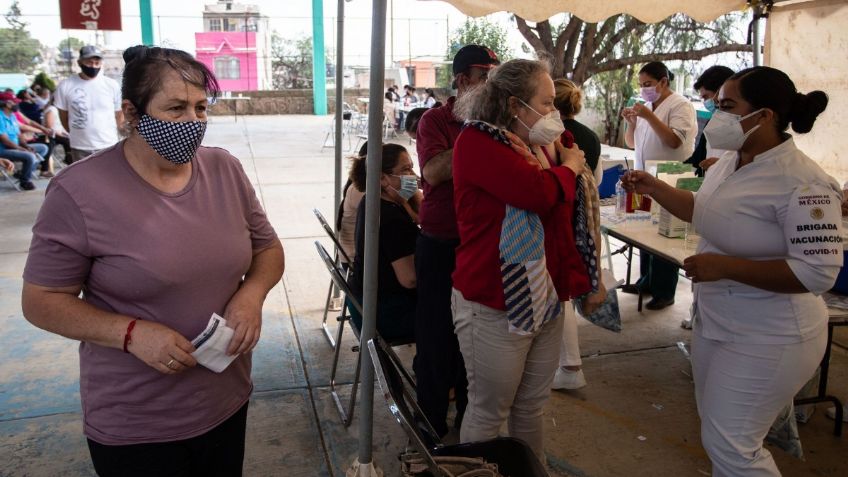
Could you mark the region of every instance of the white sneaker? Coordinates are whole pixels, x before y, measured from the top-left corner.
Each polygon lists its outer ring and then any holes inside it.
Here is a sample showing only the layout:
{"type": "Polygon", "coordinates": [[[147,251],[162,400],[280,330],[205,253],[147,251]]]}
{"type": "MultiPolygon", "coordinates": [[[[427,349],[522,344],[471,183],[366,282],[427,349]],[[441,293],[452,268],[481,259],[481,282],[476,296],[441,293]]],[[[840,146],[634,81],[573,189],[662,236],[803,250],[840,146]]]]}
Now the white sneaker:
{"type": "Polygon", "coordinates": [[[552,389],[568,389],[572,390],[581,388],[587,385],[587,382],[582,369],[575,371],[567,369],[563,367],[558,367],[552,385],[552,389]]]}
{"type": "MultiPolygon", "coordinates": [[[[830,419],[834,419],[835,421],[836,416],[836,412],[835,406],[831,407],[826,410],[826,414],[830,419]]],[[[848,405],[843,405],[843,412],[842,421],[844,422],[848,422],[848,405]]]]}

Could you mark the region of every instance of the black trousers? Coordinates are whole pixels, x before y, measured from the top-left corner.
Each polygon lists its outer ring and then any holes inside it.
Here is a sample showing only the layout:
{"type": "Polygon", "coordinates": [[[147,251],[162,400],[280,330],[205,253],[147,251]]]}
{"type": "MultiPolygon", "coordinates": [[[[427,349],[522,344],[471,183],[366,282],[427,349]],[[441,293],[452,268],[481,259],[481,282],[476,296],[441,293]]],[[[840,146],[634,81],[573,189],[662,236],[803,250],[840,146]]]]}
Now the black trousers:
{"type": "Polygon", "coordinates": [[[467,404],[467,378],[463,359],[453,325],[451,306],[452,280],[451,275],[455,267],[455,251],[459,240],[440,240],[420,234],[417,241],[415,258],[418,298],[415,325],[416,356],[413,364],[416,377],[417,403],[438,434],[443,437],[448,432],[447,421],[450,389],[454,387],[457,413],[454,423],[455,428],[459,429],[467,404]]]}
{"type": "Polygon", "coordinates": [[[679,269],[676,265],[651,254],[644,250],[640,249],[640,270],[641,276],[637,284],[643,291],[651,294],[654,298],[667,299],[674,299],[679,276],[678,273],[679,269]]]}
{"type": "Polygon", "coordinates": [[[248,404],[245,404],[239,411],[216,427],[204,434],[188,439],[170,442],[112,446],[104,445],[88,439],[88,445],[95,470],[99,477],[241,477],[244,453],[246,421],[248,404]]]}

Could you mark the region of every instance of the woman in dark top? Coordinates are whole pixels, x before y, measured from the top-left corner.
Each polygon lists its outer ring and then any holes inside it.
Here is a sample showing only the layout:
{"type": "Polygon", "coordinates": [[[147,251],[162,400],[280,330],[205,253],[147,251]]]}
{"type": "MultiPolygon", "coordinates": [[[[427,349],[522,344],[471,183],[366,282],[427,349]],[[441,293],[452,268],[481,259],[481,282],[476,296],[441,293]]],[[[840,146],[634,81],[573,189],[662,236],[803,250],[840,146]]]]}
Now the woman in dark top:
{"type": "MultiPolygon", "coordinates": [[[[378,254],[378,286],[377,331],[385,340],[412,337],[416,305],[416,280],[414,264],[415,247],[419,230],[417,224],[417,209],[422,196],[418,188],[418,179],[414,172],[412,160],[404,147],[394,144],[384,144],[382,158],[379,245],[378,254]]],[[[356,252],[350,284],[354,296],[361,304],[363,291],[365,216],[365,199],[359,204],[355,232],[355,244],[356,252]]],[[[350,178],[359,190],[366,191],[366,157],[359,157],[353,160],[350,172],[350,178]]],[[[361,317],[357,311],[351,308],[351,318],[356,326],[361,329],[361,317]]]]}
{"type": "Polygon", "coordinates": [[[601,151],[600,138],[590,129],[573,118],[582,110],[582,91],[575,83],[567,79],[562,78],[554,81],[556,95],[554,103],[566,128],[574,136],[574,142],[584,153],[587,166],[594,172],[597,168],[601,151]]]}

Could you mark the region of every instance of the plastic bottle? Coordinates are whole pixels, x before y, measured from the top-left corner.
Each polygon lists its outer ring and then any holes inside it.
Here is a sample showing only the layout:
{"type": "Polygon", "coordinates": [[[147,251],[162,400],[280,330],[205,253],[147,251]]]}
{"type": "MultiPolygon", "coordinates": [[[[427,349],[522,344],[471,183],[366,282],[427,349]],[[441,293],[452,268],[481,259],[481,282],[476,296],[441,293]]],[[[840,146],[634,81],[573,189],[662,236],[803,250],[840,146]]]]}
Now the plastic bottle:
{"type": "Polygon", "coordinates": [[[615,212],[617,217],[624,217],[626,210],[626,198],[627,194],[622,185],[621,179],[619,179],[615,186],[615,194],[616,198],[615,207],[615,212]]]}

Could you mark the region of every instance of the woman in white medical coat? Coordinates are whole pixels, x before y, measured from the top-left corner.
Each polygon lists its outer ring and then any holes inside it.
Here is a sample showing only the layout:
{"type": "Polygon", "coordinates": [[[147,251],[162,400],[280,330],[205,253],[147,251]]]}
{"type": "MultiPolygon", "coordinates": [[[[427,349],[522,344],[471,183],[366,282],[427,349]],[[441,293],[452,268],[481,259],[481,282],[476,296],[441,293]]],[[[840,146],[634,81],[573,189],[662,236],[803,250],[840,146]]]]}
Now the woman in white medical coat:
{"type": "Polygon", "coordinates": [[[801,95],[785,72],[766,67],[753,67],[735,74],[723,85],[718,96],[719,109],[704,131],[711,145],[728,150],[712,167],[697,195],[671,187],[642,172],[632,172],[622,181],[626,189],[649,194],[675,216],[694,223],[702,238],[695,255],[684,260],[684,270],[694,283],[695,320],[692,345],[692,362],[703,445],[713,462],[713,476],[780,476],[771,454],[761,444],[778,413],[813,374],[822,357],[826,345],[828,313],[823,301],[818,295],[831,288],[842,264],[840,203],[842,191],[838,183],[796,147],[786,128],[791,124],[794,132],[807,133],[828,102],[827,95],[820,91],[801,95]]]}
{"type": "MultiPolygon", "coordinates": [[[[622,115],[628,123],[625,139],[628,146],[635,148],[636,170],[645,170],[646,161],[673,161],[682,162],[689,158],[693,151],[698,130],[695,109],[687,98],[671,90],[670,83],[675,77],[662,62],[651,62],[642,67],[639,73],[642,97],[647,103],[623,109],[622,115]]],[[[644,293],[652,295],[652,300],[645,305],[647,309],[658,310],[673,304],[678,277],[678,267],[642,250],[640,254],[640,278],[635,285],[627,285],[621,289],[627,293],[644,293]]]]}

